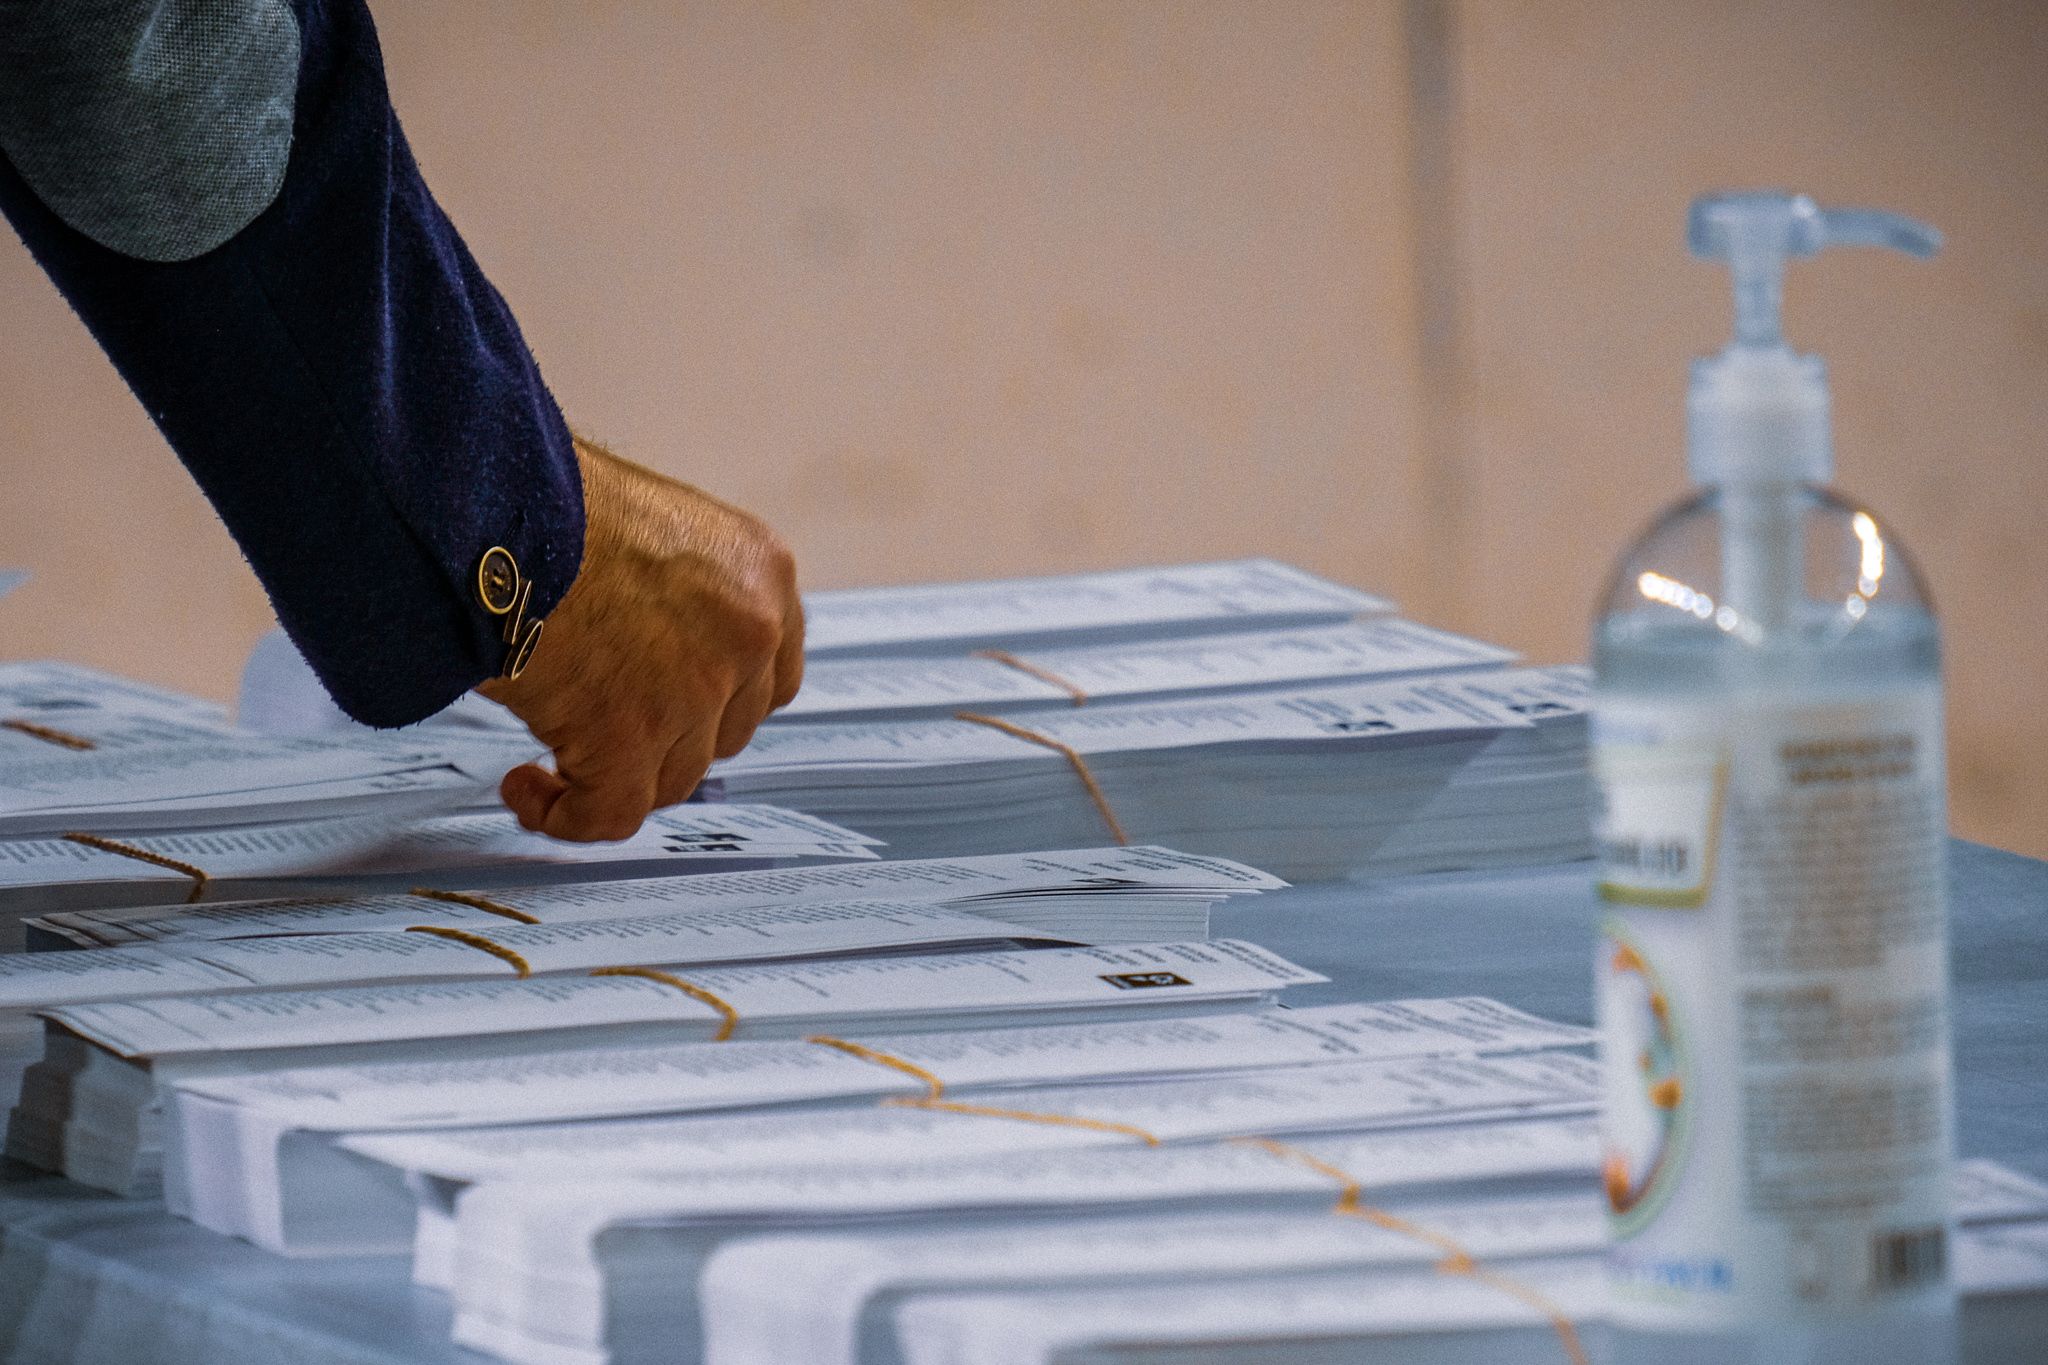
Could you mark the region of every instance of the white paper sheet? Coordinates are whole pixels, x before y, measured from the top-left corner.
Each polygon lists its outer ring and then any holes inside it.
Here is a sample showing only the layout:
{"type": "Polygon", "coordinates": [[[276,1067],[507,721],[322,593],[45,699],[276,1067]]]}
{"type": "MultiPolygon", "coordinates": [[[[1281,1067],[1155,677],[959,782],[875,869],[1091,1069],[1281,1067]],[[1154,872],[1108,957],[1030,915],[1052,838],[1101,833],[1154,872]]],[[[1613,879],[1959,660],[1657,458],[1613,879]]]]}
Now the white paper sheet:
{"type": "Polygon", "coordinates": [[[1315,577],[1286,564],[1256,559],[1062,576],[813,592],[805,595],[807,653],[815,655],[917,651],[960,642],[992,643],[1029,638],[1073,638],[1114,631],[1126,637],[1176,630],[1180,633],[1384,614],[1393,608],[1384,600],[1315,577]]]}
{"type": "MultiPolygon", "coordinates": [[[[202,1077],[180,1085],[199,1094],[286,1116],[298,1127],[328,1130],[431,1127],[715,1109],[800,1101],[921,1093],[921,1084],[906,1075],[835,1049],[796,1041],[737,1041],[711,1049],[698,1044],[557,1049],[456,1063],[420,1062],[311,1067],[244,1076],[202,1077]]],[[[931,1071],[955,1089],[1152,1074],[1292,1066],[1318,1062],[1506,1053],[1585,1044],[1591,1031],[1545,1021],[1481,997],[1260,1010],[1182,1019],[1147,1019],[919,1034],[850,1033],[852,1040],[931,1071]]]]}
{"type": "MultiPolygon", "coordinates": [[[[862,898],[960,903],[1035,890],[1051,894],[1069,890],[1100,894],[1151,889],[1248,893],[1276,889],[1285,883],[1242,864],[1151,846],[892,861],[551,887],[491,897],[549,924],[638,916],[720,905],[795,904],[862,898]]],[[[172,909],[144,914],[73,912],[44,917],[52,927],[67,929],[86,942],[106,944],[295,933],[348,932],[401,928],[418,921],[418,899],[401,895],[172,909]]],[[[472,927],[504,923],[488,912],[447,904],[438,908],[435,923],[472,927]]]]}
{"type": "Polygon", "coordinates": [[[1182,693],[1209,692],[1497,666],[1514,658],[1512,651],[1401,620],[1385,619],[1271,631],[1139,643],[1038,649],[1018,658],[1030,668],[983,656],[930,659],[822,659],[809,664],[799,696],[771,719],[775,722],[850,719],[966,709],[1072,707],[1076,688],[1093,704],[1182,693]],[[1059,678],[1071,686],[1061,687],[1030,669],[1059,678]]]}
{"type": "MultiPolygon", "coordinates": [[[[248,992],[61,1007],[40,1013],[124,1057],[431,1040],[624,1024],[694,1021],[701,1027],[723,1019],[719,1010],[659,981],[627,976],[567,976],[513,980],[248,992]]],[[[1017,1011],[1069,1007],[1191,1003],[1243,995],[1326,979],[1241,940],[1211,942],[962,954],[691,969],[687,979],[730,1003],[743,1021],[1017,1011]]]]}
{"type": "MultiPolygon", "coordinates": [[[[1064,1288],[1132,1286],[1181,1278],[1228,1279],[1306,1271],[1434,1264],[1443,1249],[1361,1219],[1319,1214],[1172,1215],[1106,1220],[1079,1219],[966,1231],[935,1227],[855,1233],[763,1236],[730,1242],[713,1254],[700,1279],[707,1359],[722,1365],[858,1365],[861,1318],[884,1295],[1017,1289],[1046,1294],[1064,1288]]],[[[1604,1215],[1591,1197],[1558,1196],[1404,1208],[1403,1216],[1451,1239],[1480,1259],[1597,1251],[1605,1239],[1604,1215]]]]}
{"type": "MultiPolygon", "coordinates": [[[[1042,935],[942,906],[884,901],[851,901],[802,906],[755,906],[692,911],[688,914],[549,925],[525,925],[507,921],[485,931],[463,930],[464,940],[418,931],[252,938],[168,945],[140,945],[85,951],[0,955],[0,1008],[35,1007],[259,988],[469,977],[500,979],[518,976],[521,961],[532,975],[658,964],[676,966],[836,955],[853,952],[1041,939],[1042,935]]],[[[437,902],[420,900],[419,925],[438,928],[437,902]]]]}
{"type": "MultiPolygon", "coordinates": [[[[1086,1147],[1140,1145],[1145,1140],[1128,1131],[1023,1121],[1008,1115],[879,1106],[760,1114],[683,1116],[369,1135],[345,1138],[343,1147],[410,1172],[463,1181],[551,1178],[564,1169],[697,1177],[710,1172],[785,1167],[873,1165],[1086,1147]]],[[[1005,1111],[1130,1126],[1166,1143],[1244,1135],[1369,1129],[1429,1123],[1591,1112],[1598,1097],[1597,1067],[1588,1059],[1568,1054],[1540,1053],[1512,1057],[1330,1065],[1227,1077],[1136,1080],[1113,1086],[1022,1087],[976,1103],[1005,1111]]]]}
{"type": "MultiPolygon", "coordinates": [[[[1087,756],[1231,744],[1336,741],[1355,744],[1429,733],[1478,732],[1527,728],[1532,722],[1453,676],[1441,679],[1354,684],[1346,687],[1230,698],[1201,698],[1052,712],[1034,716],[1030,728],[1087,756]]],[[[923,721],[825,723],[766,727],[741,754],[714,765],[711,782],[739,783],[753,775],[834,768],[924,767],[1007,761],[1065,763],[1065,759],[1041,745],[981,724],[943,718],[923,721]]]]}
{"type": "MultiPolygon", "coordinates": [[[[613,843],[569,844],[523,830],[508,812],[479,812],[396,820],[383,816],[265,824],[179,833],[132,836],[124,841],[135,848],[196,866],[208,873],[208,900],[243,899],[251,884],[305,883],[303,891],[318,891],[323,881],[355,884],[373,880],[446,881],[468,875],[470,886],[626,862],[680,863],[749,857],[772,858],[822,852],[850,860],[870,859],[876,840],[814,817],[772,806],[689,804],[656,811],[633,837],[613,843]]],[[[0,906],[9,903],[8,889],[37,888],[61,897],[69,887],[155,882],[182,895],[191,883],[184,873],[61,838],[0,840],[0,906]]]]}

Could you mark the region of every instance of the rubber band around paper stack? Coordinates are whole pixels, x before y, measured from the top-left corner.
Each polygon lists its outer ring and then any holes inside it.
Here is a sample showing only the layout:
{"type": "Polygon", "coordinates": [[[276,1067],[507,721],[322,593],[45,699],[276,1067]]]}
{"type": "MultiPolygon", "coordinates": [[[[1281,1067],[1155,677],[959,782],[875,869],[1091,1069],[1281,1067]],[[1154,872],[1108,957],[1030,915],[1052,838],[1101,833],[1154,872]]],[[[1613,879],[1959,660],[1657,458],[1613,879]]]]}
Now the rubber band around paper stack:
{"type": "Polygon", "coordinates": [[[405,932],[422,933],[439,937],[484,951],[510,964],[522,980],[532,975],[530,963],[522,955],[479,934],[452,927],[424,925],[408,926],[405,932]]]}
{"type": "Polygon", "coordinates": [[[84,832],[68,832],[60,836],[63,840],[111,854],[136,860],[182,874],[192,880],[193,885],[186,898],[186,904],[197,903],[203,897],[210,879],[207,873],[196,865],[113,839],[84,832]]]}
{"type": "Polygon", "coordinates": [[[1076,684],[1055,672],[1030,662],[1006,650],[994,649],[981,649],[973,652],[973,657],[989,659],[1068,692],[1076,707],[1085,706],[1089,699],[1088,693],[1076,684]]]}
{"type": "Polygon", "coordinates": [[[530,925],[537,925],[543,922],[538,917],[491,899],[470,893],[447,891],[415,886],[408,894],[422,898],[460,905],[530,925]]]}
{"type": "Polygon", "coordinates": [[[644,978],[673,988],[717,1011],[721,1015],[722,1023],[710,1041],[722,1042],[731,1040],[742,1021],[736,1008],[715,993],[675,975],[651,967],[601,967],[590,972],[590,976],[620,976],[644,978]]]}
{"type": "Polygon", "coordinates": [[[1330,1211],[1340,1216],[1357,1217],[1396,1234],[1413,1238],[1446,1253],[1435,1266],[1438,1273],[1469,1278],[1505,1293],[1540,1313],[1551,1323],[1571,1365],[1591,1365],[1571,1317],[1533,1286],[1485,1267],[1454,1239],[1413,1221],[1363,1203],[1363,1183],[1359,1178],[1299,1147],[1269,1137],[1244,1137],[1231,1140],[1240,1145],[1253,1147],[1331,1179],[1341,1187],[1338,1201],[1330,1211]]]}
{"type": "Polygon", "coordinates": [[[1065,756],[1079,777],[1117,845],[1128,846],[1130,841],[1100,785],[1082,755],[1072,746],[1009,720],[962,710],[953,716],[957,720],[987,726],[1020,739],[1048,748],[1065,756]]]}
{"type": "Polygon", "coordinates": [[[75,751],[89,751],[97,749],[97,743],[91,739],[54,728],[16,718],[0,720],[0,729],[7,729],[61,747],[75,751]]]}

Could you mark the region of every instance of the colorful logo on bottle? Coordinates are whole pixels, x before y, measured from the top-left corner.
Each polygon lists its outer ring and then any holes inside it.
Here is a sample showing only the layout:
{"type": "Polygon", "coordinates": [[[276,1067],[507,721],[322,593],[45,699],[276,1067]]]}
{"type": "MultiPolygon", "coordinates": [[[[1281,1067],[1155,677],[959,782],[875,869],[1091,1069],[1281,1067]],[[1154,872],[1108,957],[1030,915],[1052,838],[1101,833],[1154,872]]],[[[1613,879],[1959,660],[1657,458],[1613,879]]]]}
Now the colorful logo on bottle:
{"type": "Polygon", "coordinates": [[[1687,1049],[1670,998],[1657,971],[1617,923],[1610,921],[1603,928],[1599,977],[1605,1046],[1602,1182],[1617,1237],[1629,1237],[1646,1225],[1667,1200],[1682,1165],[1694,1100],[1689,1090],[1687,1049]]]}

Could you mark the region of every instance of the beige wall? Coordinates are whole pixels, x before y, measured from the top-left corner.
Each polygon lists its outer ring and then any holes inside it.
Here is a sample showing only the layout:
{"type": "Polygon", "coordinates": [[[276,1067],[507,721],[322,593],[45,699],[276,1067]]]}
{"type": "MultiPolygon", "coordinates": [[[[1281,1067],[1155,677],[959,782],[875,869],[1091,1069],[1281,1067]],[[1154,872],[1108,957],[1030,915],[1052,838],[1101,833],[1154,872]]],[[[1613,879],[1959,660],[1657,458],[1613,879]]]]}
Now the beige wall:
{"type": "MultiPolygon", "coordinates": [[[[1936,217],[1954,244],[1931,266],[1851,256],[1810,266],[1793,288],[1794,335],[1836,366],[1844,482],[1892,514],[1934,578],[1952,629],[1958,825],[1967,833],[2048,854],[2048,726],[2030,707],[2048,643],[2025,606],[2048,585],[2048,551],[2031,528],[2048,473],[2035,455],[2048,347],[2048,8],[2022,3],[1575,3],[1564,0],[991,0],[987,3],[415,0],[378,6],[396,99],[429,180],[517,311],[571,419],[632,455],[758,508],[791,535],[814,586],[1272,553],[1403,598],[1421,615],[1557,659],[1577,656],[1600,573],[1619,542],[1678,484],[1683,361],[1718,342],[1727,309],[1714,273],[1680,255],[1681,210],[1698,185],[1778,181],[1936,217]]],[[[269,614],[228,541],[135,405],[18,246],[0,249],[0,563],[33,567],[37,581],[0,604],[0,654],[66,654],[219,695],[269,614]]]]}

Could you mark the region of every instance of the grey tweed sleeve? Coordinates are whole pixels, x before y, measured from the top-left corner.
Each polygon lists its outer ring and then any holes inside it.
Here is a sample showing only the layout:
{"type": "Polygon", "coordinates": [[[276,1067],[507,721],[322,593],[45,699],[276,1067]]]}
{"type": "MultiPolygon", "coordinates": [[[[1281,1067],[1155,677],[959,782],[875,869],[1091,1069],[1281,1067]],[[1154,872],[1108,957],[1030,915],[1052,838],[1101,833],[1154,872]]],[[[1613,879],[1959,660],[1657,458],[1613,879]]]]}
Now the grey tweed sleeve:
{"type": "Polygon", "coordinates": [[[188,260],[227,241],[273,201],[283,181],[289,158],[300,55],[299,25],[285,0],[0,0],[0,147],[41,200],[69,226],[109,248],[146,261],[188,260]]]}

